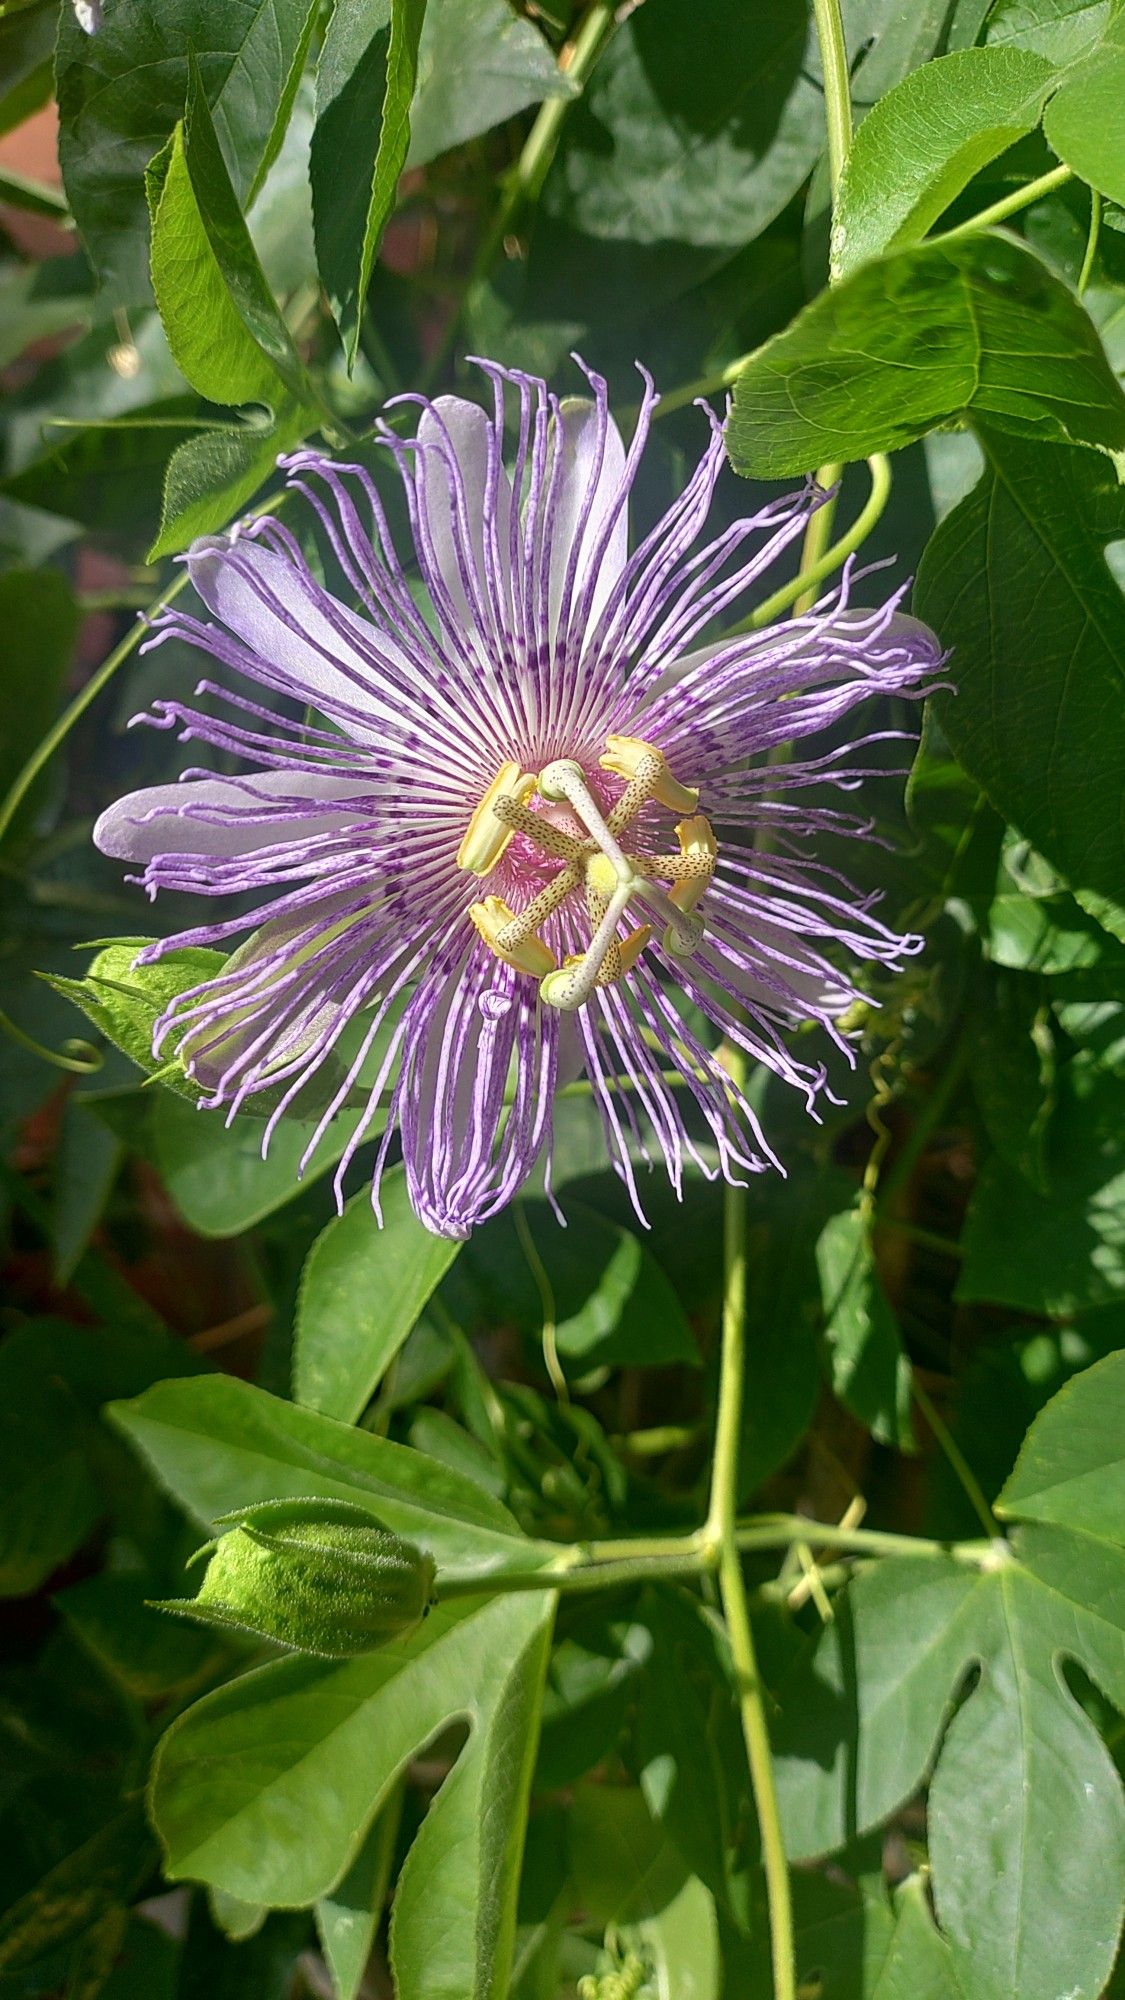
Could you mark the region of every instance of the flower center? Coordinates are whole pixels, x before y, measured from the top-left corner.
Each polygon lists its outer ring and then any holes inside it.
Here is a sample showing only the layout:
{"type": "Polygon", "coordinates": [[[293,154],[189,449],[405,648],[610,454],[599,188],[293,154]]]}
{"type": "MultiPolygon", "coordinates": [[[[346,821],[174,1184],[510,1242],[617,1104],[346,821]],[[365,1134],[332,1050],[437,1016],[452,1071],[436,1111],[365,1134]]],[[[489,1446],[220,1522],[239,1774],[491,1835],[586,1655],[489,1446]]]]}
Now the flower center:
{"type": "Polygon", "coordinates": [[[610,735],[599,765],[625,782],[610,811],[603,813],[578,762],[553,759],[537,776],[505,762],[474,811],[458,854],[458,866],[480,876],[490,875],[517,835],[529,843],[540,863],[534,873],[543,884],[518,913],[494,894],[470,906],[469,917],[498,959],[539,979],[543,1001],[567,1012],[582,1006],[597,985],[610,985],[630,971],[652,936],[653,924],[641,923],[622,939],[617,932],[628,906],[637,899],[664,922],[663,949],[689,957],[703,938],[703,921],[695,909],[712,879],[718,848],[709,820],[695,812],[699,794],[676,781],[662,752],[641,739],[610,735]],[[575,891],[583,891],[591,932],[588,948],[559,964],[539,933],[544,922],[575,891]],[[624,836],[649,801],[688,815],[676,824],[679,852],[650,854],[622,845],[624,836]],[[529,802],[536,793],[546,809],[535,811],[529,802]],[[569,833],[566,823],[585,831],[569,833]]]}

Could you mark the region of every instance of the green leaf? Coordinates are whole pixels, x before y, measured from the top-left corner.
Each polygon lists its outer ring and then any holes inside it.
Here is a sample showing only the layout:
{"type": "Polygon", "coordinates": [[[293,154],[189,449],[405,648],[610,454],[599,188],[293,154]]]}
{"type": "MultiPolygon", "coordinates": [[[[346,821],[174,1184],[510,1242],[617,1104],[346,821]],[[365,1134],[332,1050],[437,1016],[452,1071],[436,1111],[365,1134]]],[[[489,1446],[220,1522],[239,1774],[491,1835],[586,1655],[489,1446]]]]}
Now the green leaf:
{"type": "MultiPolygon", "coordinates": [[[[79,612],[67,580],[56,571],[11,569],[0,575],[0,630],[4,631],[7,656],[4,683],[4,706],[0,729],[0,796],[5,794],[55,717],[78,631],[79,612]]],[[[28,820],[34,814],[40,789],[34,786],[13,822],[16,831],[26,831],[28,820]]]]}
{"type": "Polygon", "coordinates": [[[401,1792],[396,1790],[384,1804],[342,1880],[316,1904],[316,1921],[324,1954],[331,1973],[336,2000],[355,2000],[365,1973],[390,1882],[401,1815],[401,1792]]]}
{"type": "Polygon", "coordinates": [[[737,0],[704,0],[689,16],[676,8],[639,9],[617,30],[568,122],[564,142],[545,194],[547,211],[587,237],[627,244],[737,246],[758,235],[793,195],[810,170],[823,140],[813,112],[819,92],[801,70],[815,39],[806,45],[806,22],[785,0],[762,0],[751,19],[737,0]]]}
{"type": "Polygon", "coordinates": [[[508,1510],[468,1479],[411,1450],[282,1401],[235,1379],[208,1376],[191,1383],[167,1381],[131,1403],[114,1403],[111,1418],[142,1453],[162,1485],[198,1521],[210,1528],[221,1517],[262,1501],[308,1498],[349,1501],[364,1508],[378,1523],[434,1554],[439,1570],[438,1588],[451,1571],[480,1577],[509,1569],[535,1570],[555,1559],[552,1546],[524,1539],[508,1510]]]}
{"type": "Polygon", "coordinates": [[[427,0],[371,0],[362,8],[338,0],[323,41],[317,72],[317,115],[310,165],[318,265],[351,370],[358,350],[361,315],[383,229],[391,211],[410,139],[409,116],[427,0]]]}
{"type": "Polygon", "coordinates": [[[546,98],[575,95],[574,86],[559,69],[549,46],[533,24],[514,14],[506,0],[442,0],[426,14],[418,50],[416,89],[410,109],[410,139],[406,167],[416,169],[546,98]]]}
{"type": "MultiPolygon", "coordinates": [[[[228,1128],[223,1109],[210,1110],[184,1104],[181,1099],[162,1089],[151,1110],[151,1152],[168,1192],[188,1225],[204,1237],[233,1238],[293,1200],[324,1175],[340,1159],[353,1131],[357,1113],[341,1114],[329,1128],[302,1172],[301,1160],[316,1130],[315,1123],[289,1116],[280,1119],[263,1158],[263,1122],[243,1113],[228,1128]]],[[[382,1128],[382,1114],[377,1114],[368,1131],[375,1137],[382,1128]]]]}
{"type": "Polygon", "coordinates": [[[304,1267],[297,1308],[294,1391],[297,1401],[348,1423],[356,1421],[462,1245],[433,1235],[417,1220],[410,1205],[403,1166],[385,1173],[381,1185],[382,1226],[375,1220],[369,1190],[360,1191],[316,1241],[304,1267]]]}
{"type": "Polygon", "coordinates": [[[1062,1069],[1047,1158],[1048,1193],[1042,1194],[999,1158],[986,1162],[974,1192],[962,1238],[964,1258],[955,1296],[962,1300],[985,1300],[1039,1313],[1065,1317],[1121,1298],[1125,1285],[1125,1080],[1100,1065],[1095,1056],[1082,1050],[1062,1069]]]}
{"type": "Polygon", "coordinates": [[[1072,62],[1087,51],[1102,33],[1116,0],[993,0],[986,25],[986,40],[991,45],[1028,49],[1045,56],[1060,67],[1072,62]]]}
{"type": "Polygon", "coordinates": [[[1125,1560],[1119,1551],[1043,1527],[1022,1533],[1018,1560],[1001,1560],[991,1573],[974,1572],[944,1559],[895,1561],[860,1574],[806,1662],[779,1693],[778,1779],[789,1850],[796,1856],[829,1850],[883,1820],[915,1790],[938,1752],[930,1796],[930,1835],[935,1901],[957,1973],[975,2000],[1055,2000],[1062,1991],[1096,2000],[1113,1960],[1122,1899],[1125,1811],[1113,1762],[1056,1668],[1060,1658],[1077,1659],[1117,1703],[1125,1705],[1122,1636],[1125,1626],[1125,1560]],[[974,1664],[981,1676],[941,1735],[950,1707],[974,1664]]]}
{"type": "Polygon", "coordinates": [[[108,1040],[150,1077],[159,1074],[170,1089],[195,1103],[201,1088],[185,1075],[179,1064],[152,1056],[152,1043],[156,1022],[179,994],[219,973],[227,962],[224,954],[197,946],[173,951],[151,965],[136,965],[137,954],[153,940],[134,938],[117,940],[100,950],[81,981],[42,974],[46,984],[76,1005],[108,1040]]]}
{"type": "Polygon", "coordinates": [[[392,1959],[401,2000],[433,2000],[455,1992],[472,2000],[499,2000],[507,1991],[524,1824],[553,1608],[550,1593],[439,1608],[411,1642],[341,1665],[287,1660],[251,1673],[196,1705],[163,1739],[154,1777],[153,1810],[173,1878],[202,1878],[250,1901],[299,1906],[329,1893],[353,1864],[372,1822],[409,1760],[456,1717],[469,1721],[470,1736],[427,1816],[400,1873],[392,1927],[392,1959]]]}
{"type": "Polygon", "coordinates": [[[154,293],[173,356],[192,386],[215,404],[270,402],[277,397],[279,379],[298,402],[310,393],[306,374],[261,268],[223,157],[196,65],[191,65],[186,113],[146,177],[152,224],[151,267],[154,293]]]}
{"type": "Polygon", "coordinates": [[[685,1884],[689,1870],[649,1808],[641,1789],[587,1782],[574,1787],[569,1826],[570,1868],[574,1894],[588,1921],[600,1928],[638,1922],[665,1909],[685,1884]]]}
{"type": "Polygon", "coordinates": [[[112,303],[130,306],[149,301],[148,226],[144,186],[145,168],[181,117],[188,94],[190,56],[196,53],[214,123],[238,199],[246,201],[281,140],[317,8],[308,0],[246,0],[224,12],[207,0],[164,0],[160,7],[116,6],[108,8],[97,36],[83,34],[69,5],[61,11],[57,63],[61,163],[69,204],[92,262],[112,303]]]}
{"type": "Polygon", "coordinates": [[[911,1420],[910,1364],[903,1350],[897,1323],[880,1285],[874,1263],[866,1222],[858,1207],[833,1215],[822,1231],[816,1245],[825,1319],[824,1330],[831,1354],[831,1377],[836,1394],[878,1440],[908,1451],[914,1448],[911,1420]]]}
{"type": "Polygon", "coordinates": [[[35,112],[50,98],[52,86],[52,60],[57,24],[56,10],[49,0],[39,0],[38,4],[24,6],[17,12],[0,19],[0,133],[6,133],[35,112]]]}
{"type": "Polygon", "coordinates": [[[506,1210],[470,1237],[451,1281],[452,1310],[467,1324],[509,1322],[539,1345],[547,1321],[553,1324],[557,1354],[579,1374],[604,1366],[660,1366],[679,1361],[698,1362],[698,1350],[680,1302],[660,1266],[634,1233],[567,1198],[568,1226],[562,1226],[547,1201],[521,1199],[518,1210],[506,1210]]]}
{"type": "Polygon", "coordinates": [[[722,1989],[719,1938],[714,1899],[704,1883],[692,1875],[662,1909],[643,1919],[626,1936],[625,1943],[634,1943],[643,1962],[652,1966],[652,1990],[659,2000],[718,2000],[722,1989]]]}
{"type": "Polygon", "coordinates": [[[197,537],[221,530],[253,498],[274,471],[278,454],[304,435],[314,423],[308,410],[281,397],[273,413],[251,414],[231,425],[209,426],[177,446],[166,466],[158,535],[145,554],[149,563],[186,548],[197,537]]]}
{"type": "Polygon", "coordinates": [[[61,1287],[67,1284],[105,1210],[122,1162],[123,1148],[118,1137],[92,1114],[79,1095],[68,1098],[62,1115],[53,1181],[51,1227],[54,1282],[61,1287]]]}
{"type": "Polygon", "coordinates": [[[833,263],[841,276],[893,246],[920,242],[936,220],[982,168],[1037,124],[1045,98],[1056,76],[1053,66],[1040,57],[1014,49],[968,49],[931,61],[907,77],[873,106],[857,132],[839,188],[833,235],[833,263]]]}
{"type": "Polygon", "coordinates": [[[1002,1517],[1057,1524],[1120,1543],[1125,1519],[1125,1351],[1110,1354],[1066,1383],[1036,1418],[1025,1439],[1016,1464],[995,1505],[1002,1517]]]}
{"type": "Polygon", "coordinates": [[[1120,705],[1125,654],[1125,600],[1103,557],[1106,542],[1125,533],[1125,501],[1112,464],[1093,452],[1069,449],[1042,450],[990,426],[982,434],[987,466],[980,484],[939,526],[922,559],[914,605],[952,651],[949,671],[958,693],[936,698],[940,720],[959,758],[995,804],[1074,885],[1117,898],[1125,875],[1125,832],[1116,806],[1125,785],[1125,737],[1105,723],[1120,705]]]}
{"type": "Polygon", "coordinates": [[[151,271],[154,294],[173,356],[192,385],[213,403],[261,406],[266,413],[220,431],[210,430],[179,445],[168,467],[160,531],[148,559],[181,548],[199,534],[225,524],[264,482],[281,450],[305,434],[318,419],[312,389],[261,268],[223,158],[196,67],[192,65],[186,114],[145,176],[152,221],[151,271]]]}
{"type": "Polygon", "coordinates": [[[1102,42],[1080,63],[1069,71],[1045,113],[1044,134],[1053,149],[1080,177],[1116,203],[1125,203],[1125,18],[1118,12],[1111,19],[1102,42]]]}
{"type": "Polygon", "coordinates": [[[1104,989],[1109,996],[1118,991],[1125,968],[1125,949],[1067,891],[1061,879],[1026,841],[1010,835],[1003,847],[995,891],[988,908],[986,925],[990,956],[995,964],[1017,971],[1057,977],[1066,974],[1080,975],[1084,992],[1104,989]]]}
{"type": "MultiPolygon", "coordinates": [[[[1006,234],[988,233],[942,244],[938,241],[875,259],[820,296],[751,357],[738,379],[727,435],[732,464],[747,476],[774,480],[807,472],[824,461],[846,461],[902,447],[941,425],[969,414],[1024,440],[1097,445],[1111,451],[1125,446],[1125,395],[1113,375],[1091,322],[1074,296],[1030,250],[1006,234]]],[[[939,544],[963,510],[958,508],[933,538],[939,544]]]]}

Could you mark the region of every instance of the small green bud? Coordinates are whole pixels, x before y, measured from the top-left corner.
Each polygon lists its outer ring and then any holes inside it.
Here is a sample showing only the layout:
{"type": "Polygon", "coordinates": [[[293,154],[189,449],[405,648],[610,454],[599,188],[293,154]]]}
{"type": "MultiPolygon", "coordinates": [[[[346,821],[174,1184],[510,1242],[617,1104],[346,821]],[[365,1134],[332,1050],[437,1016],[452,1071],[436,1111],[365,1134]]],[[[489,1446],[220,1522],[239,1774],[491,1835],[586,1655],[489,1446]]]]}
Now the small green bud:
{"type": "Polygon", "coordinates": [[[226,1518],[234,1525],[210,1546],[210,1560],[197,1598],[167,1603],[161,1607],[211,1624],[259,1635],[281,1645],[326,1658],[349,1658],[410,1634],[427,1614],[434,1599],[435,1566],[431,1555],[377,1525],[364,1510],[345,1502],[308,1501],[266,1502],[226,1518]]]}

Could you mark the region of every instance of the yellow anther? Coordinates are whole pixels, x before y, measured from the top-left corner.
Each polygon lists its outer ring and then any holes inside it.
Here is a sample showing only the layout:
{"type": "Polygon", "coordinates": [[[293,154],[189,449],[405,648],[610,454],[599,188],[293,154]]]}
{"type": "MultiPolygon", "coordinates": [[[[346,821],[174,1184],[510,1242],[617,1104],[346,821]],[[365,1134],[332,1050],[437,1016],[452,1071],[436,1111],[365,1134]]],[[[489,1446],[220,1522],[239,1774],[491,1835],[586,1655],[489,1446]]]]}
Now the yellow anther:
{"type": "Polygon", "coordinates": [[[509,949],[500,944],[500,934],[515,921],[515,915],[502,898],[490,896],[471,905],[468,914],[478,932],[496,956],[514,969],[541,979],[556,970],[557,962],[554,955],[538,936],[531,934],[509,949]]]}
{"type": "Polygon", "coordinates": [[[693,873],[682,876],[669,891],[670,899],[681,911],[693,911],[708,887],[713,875],[718,849],[718,844],[708,819],[701,814],[677,823],[676,830],[683,860],[693,866],[693,873]]]}
{"type": "Polygon", "coordinates": [[[658,760],[659,771],[646,786],[647,793],[668,809],[691,814],[698,804],[699,794],[697,789],[683,786],[673,777],[663,753],[652,744],[633,737],[610,735],[607,739],[606,752],[598,759],[602,768],[630,782],[645,774],[642,763],[646,765],[653,759],[658,760]]]}
{"type": "Polygon", "coordinates": [[[536,776],[523,772],[517,763],[509,761],[503,764],[473,813],[457,855],[457,867],[481,877],[490,873],[513,838],[514,828],[501,822],[493,808],[499,800],[509,799],[523,805],[535,789],[536,776]]]}
{"type": "Polygon", "coordinates": [[[631,971],[652,936],[652,925],[642,924],[634,929],[618,946],[619,960],[619,975],[624,975],[631,971]]]}

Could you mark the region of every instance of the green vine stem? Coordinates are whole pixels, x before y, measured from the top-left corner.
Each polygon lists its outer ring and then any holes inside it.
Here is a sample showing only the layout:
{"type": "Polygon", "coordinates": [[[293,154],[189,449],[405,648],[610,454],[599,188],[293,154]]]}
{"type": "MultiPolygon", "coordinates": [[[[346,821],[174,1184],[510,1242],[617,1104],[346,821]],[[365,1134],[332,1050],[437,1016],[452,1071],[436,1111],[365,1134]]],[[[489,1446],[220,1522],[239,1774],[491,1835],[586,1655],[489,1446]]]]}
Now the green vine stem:
{"type": "MultiPolygon", "coordinates": [[[[560,1546],[554,1562],[536,1569],[439,1576],[439,1595],[443,1600],[470,1595],[491,1595],[552,1589],[570,1593],[623,1588],[641,1583],[712,1574],[721,1568],[721,1553],[709,1528],[691,1534],[663,1537],[604,1540],[560,1546]]],[[[802,1545],[861,1560],[900,1559],[946,1560],[981,1570],[995,1567],[1004,1545],[994,1522],[986,1539],[948,1542],[905,1534],[819,1522],[800,1515],[766,1515],[733,1522],[729,1536],[737,1555],[789,1550],[802,1545]]]]}
{"type": "MultiPolygon", "coordinates": [[[[775,2000],[796,2000],[796,1975],[791,1890],[770,1744],[764,1690],[759,1671],[737,1530],[738,1477],[745,1380],[747,1265],[746,1187],[727,1184],[724,1193],[724,1282],[719,1393],[712,1463],[710,1507],[702,1541],[716,1561],[718,1584],[737,1684],[740,1712],[760,1833],[767,1892],[775,2000]]],[[[727,1057],[733,1083],[740,1087],[745,1077],[742,1053],[732,1051],[727,1057]]]]}
{"type": "Polygon", "coordinates": [[[1084,297],[1092,274],[1099,239],[1102,214],[1102,196],[1097,188],[1091,187],[1090,191],[1091,203],[1089,229],[1086,247],[1076,289],[1079,297],[1084,297]]]}
{"type": "Polygon", "coordinates": [[[1073,178],[1072,170],[1067,165],[1061,165],[1030,182],[971,217],[962,224],[928,239],[932,243],[944,244],[963,239],[1004,221],[1008,217],[1050,193],[1073,178]]]}

